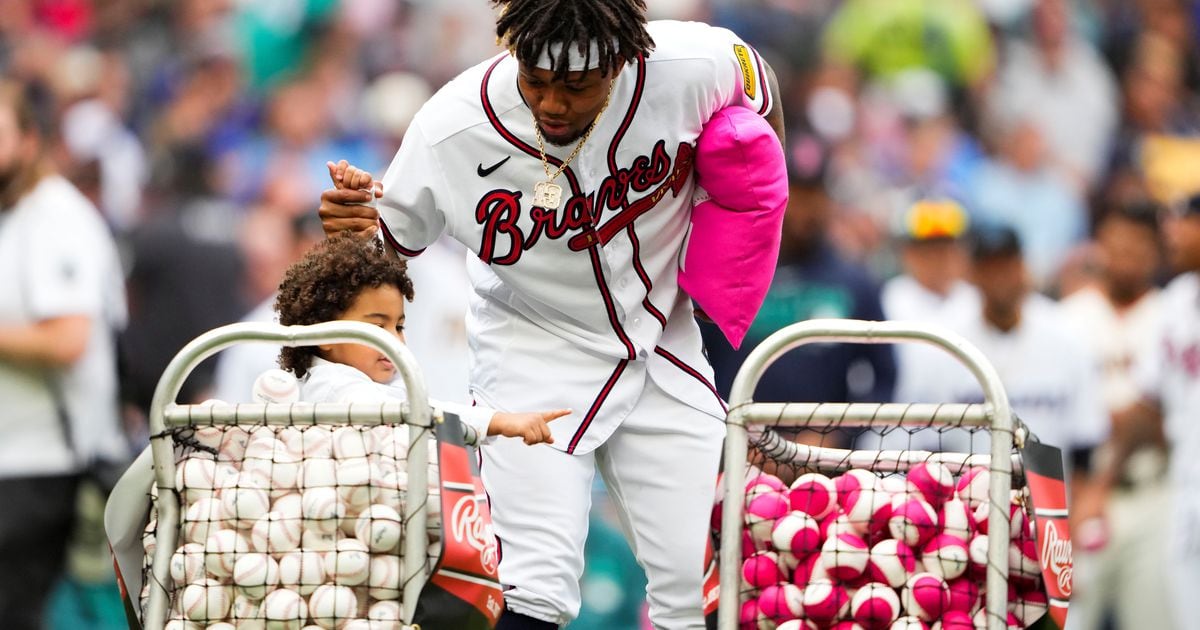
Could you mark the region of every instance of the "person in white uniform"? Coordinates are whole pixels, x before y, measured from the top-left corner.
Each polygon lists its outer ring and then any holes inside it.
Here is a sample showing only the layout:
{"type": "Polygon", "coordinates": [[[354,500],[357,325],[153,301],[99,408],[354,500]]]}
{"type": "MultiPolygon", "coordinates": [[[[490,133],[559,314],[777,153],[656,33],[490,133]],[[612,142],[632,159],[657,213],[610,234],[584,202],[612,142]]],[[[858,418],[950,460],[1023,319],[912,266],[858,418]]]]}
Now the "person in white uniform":
{"type": "MultiPolygon", "coordinates": [[[[895,228],[904,272],[887,281],[882,288],[881,299],[885,317],[889,320],[938,324],[978,309],[978,291],[966,281],[967,253],[962,240],[969,226],[968,215],[958,203],[949,199],[923,199],[914,204],[902,214],[895,228]]],[[[941,350],[917,344],[903,344],[896,347],[898,375],[895,396],[895,402],[914,402],[914,386],[932,377],[924,370],[939,363],[927,359],[941,350]]]]}
{"type": "Polygon", "coordinates": [[[64,553],[75,513],[76,488],[83,472],[93,465],[124,463],[130,451],[119,421],[115,337],[126,318],[123,276],[113,237],[97,209],[73,186],[51,169],[35,111],[19,86],[4,84],[0,86],[0,406],[0,505],[6,506],[0,515],[0,628],[40,628],[44,600],[63,567],[64,553]]]}
{"type": "Polygon", "coordinates": [[[526,448],[515,440],[499,440],[481,450],[482,471],[500,548],[500,577],[507,590],[498,630],[559,627],[577,616],[592,481],[599,466],[648,581],[649,616],[658,629],[702,628],[704,561],[724,424],[724,406],[712,383],[691,301],[676,281],[693,203],[693,144],[714,112],[736,104],[765,116],[782,138],[782,119],[771,71],[753,50],[731,32],[699,23],[646,22],[642,0],[498,0],[497,36],[508,51],[468,70],[440,90],[418,113],[382,183],[379,211],[358,204],[371,201],[370,176],[341,164],[330,167],[338,187],[323,194],[321,212],[327,232],[380,233],[393,250],[411,258],[445,232],[470,249],[473,290],[467,327],[471,353],[471,391],[477,402],[501,410],[571,407],[576,413],[551,423],[554,445],[526,448]]]}
{"type": "MultiPolygon", "coordinates": [[[[1105,439],[1107,424],[1098,389],[1098,370],[1086,346],[1068,326],[1055,302],[1032,292],[1018,236],[1012,228],[990,225],[974,228],[970,238],[971,262],[969,277],[980,293],[980,307],[946,321],[949,328],[977,347],[997,370],[1013,409],[1040,441],[1061,448],[1065,454],[1084,456],[1105,439]]],[[[939,354],[939,365],[925,367],[930,377],[914,387],[914,402],[982,402],[982,389],[963,365],[939,354]]],[[[914,446],[937,450],[987,452],[991,444],[985,432],[969,434],[964,430],[941,432],[921,432],[913,435],[914,446]]]]}
{"type": "Polygon", "coordinates": [[[1193,627],[1200,614],[1200,545],[1200,495],[1195,491],[1200,480],[1200,425],[1197,421],[1197,411],[1200,407],[1200,198],[1200,194],[1170,207],[1165,226],[1166,244],[1171,265],[1180,274],[1162,291],[1160,329],[1143,360],[1134,368],[1142,399],[1114,416],[1111,443],[1115,456],[1098,474],[1097,484],[1101,489],[1089,504],[1079,508],[1086,516],[1103,513],[1104,491],[1115,486],[1128,456],[1144,444],[1165,438],[1169,449],[1168,478],[1171,485],[1171,507],[1165,516],[1169,524],[1167,573],[1176,628],[1193,627]]]}
{"type": "MultiPolygon", "coordinates": [[[[1128,462],[1120,476],[1120,484],[1107,495],[1106,516],[1084,522],[1074,519],[1072,539],[1075,560],[1068,630],[1088,630],[1102,627],[1107,617],[1118,630],[1148,627],[1169,629],[1173,627],[1165,576],[1167,522],[1161,516],[1169,504],[1163,444],[1147,444],[1128,462]]],[[[1140,394],[1133,367],[1154,345],[1162,312],[1160,292],[1153,283],[1162,263],[1157,206],[1149,203],[1137,203],[1112,209],[1100,219],[1096,229],[1097,281],[1062,300],[1063,315],[1091,348],[1101,370],[1103,403],[1110,416],[1137,402],[1140,394]]],[[[1072,479],[1071,495],[1077,500],[1090,494],[1087,479],[1072,479]]],[[[1094,455],[1097,466],[1108,455],[1103,447],[1094,455]]]]}

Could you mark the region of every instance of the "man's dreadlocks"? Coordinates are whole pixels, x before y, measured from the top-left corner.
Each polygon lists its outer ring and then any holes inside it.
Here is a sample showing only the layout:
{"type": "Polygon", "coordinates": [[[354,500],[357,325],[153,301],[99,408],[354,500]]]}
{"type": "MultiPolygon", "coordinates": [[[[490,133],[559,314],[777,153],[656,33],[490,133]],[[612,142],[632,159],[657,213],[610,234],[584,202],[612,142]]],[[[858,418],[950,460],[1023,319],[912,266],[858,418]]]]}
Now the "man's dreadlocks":
{"type": "Polygon", "coordinates": [[[500,10],[496,32],[499,40],[526,66],[534,66],[542,51],[552,44],[563,44],[550,65],[556,80],[564,79],[569,69],[570,45],[574,45],[580,54],[585,56],[586,66],[592,66],[590,44],[594,39],[597,44],[599,69],[606,75],[616,71],[623,60],[631,60],[654,49],[654,43],[646,29],[645,0],[491,0],[500,10]]]}

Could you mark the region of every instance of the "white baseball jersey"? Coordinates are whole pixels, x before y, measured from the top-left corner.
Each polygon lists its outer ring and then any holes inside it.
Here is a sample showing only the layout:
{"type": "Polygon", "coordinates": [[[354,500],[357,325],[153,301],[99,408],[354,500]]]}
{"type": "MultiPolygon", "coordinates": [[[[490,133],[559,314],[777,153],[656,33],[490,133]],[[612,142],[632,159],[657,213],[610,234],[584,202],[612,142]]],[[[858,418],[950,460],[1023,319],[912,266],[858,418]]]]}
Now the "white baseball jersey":
{"type": "MultiPolygon", "coordinates": [[[[630,411],[649,376],[669,395],[719,419],[724,417],[689,299],[677,286],[677,273],[692,208],[694,142],[710,115],[726,106],[741,105],[765,115],[772,105],[758,55],[729,31],[698,23],[654,22],[648,26],[656,48],[647,58],[634,59],[617,77],[610,103],[584,147],[556,182],[565,189],[559,210],[531,207],[533,185],[545,180],[531,115],[517,88],[517,60],[505,53],[464,72],[438,92],[417,115],[383,181],[385,193],[379,204],[385,240],[402,255],[415,256],[445,232],[476,254],[468,268],[474,289],[468,319],[472,395],[489,406],[510,411],[572,407],[574,414],[551,423],[557,449],[582,453],[598,447],[630,411]]],[[[547,146],[551,168],[557,168],[572,148],[547,146]]]]}
{"type": "Polygon", "coordinates": [[[1163,411],[1166,435],[1171,451],[1171,468],[1177,482],[1187,481],[1193,485],[1200,480],[1200,273],[1192,272],[1176,278],[1161,292],[1162,313],[1158,338],[1151,344],[1144,361],[1138,364],[1136,376],[1143,392],[1149,397],[1160,402],[1163,411]]]}
{"type": "Polygon", "coordinates": [[[1160,337],[1137,368],[1137,378],[1147,396],[1160,402],[1170,454],[1169,458],[1173,490],[1168,547],[1173,555],[1167,573],[1173,596],[1172,601],[1178,627],[1188,627],[1200,614],[1200,601],[1195,596],[1200,590],[1200,501],[1195,490],[1200,479],[1200,366],[1200,272],[1191,272],[1174,279],[1162,293],[1162,312],[1160,337]]]}
{"type": "MultiPolygon", "coordinates": [[[[1098,393],[1099,371],[1088,349],[1067,325],[1056,304],[1038,294],[1028,296],[1022,306],[1021,322],[1013,330],[1003,333],[984,321],[980,310],[947,322],[950,329],[960,334],[979,349],[997,371],[1013,410],[1042,442],[1064,449],[1094,447],[1107,437],[1108,424],[1098,393]]],[[[982,402],[982,389],[963,365],[943,354],[936,357],[936,366],[926,366],[927,380],[914,387],[915,399],[908,402],[982,402]]],[[[990,443],[985,433],[978,434],[969,444],[961,434],[952,432],[942,435],[924,433],[914,436],[914,445],[924,448],[940,447],[946,450],[986,452],[990,443]]]]}
{"type": "MultiPolygon", "coordinates": [[[[374,382],[363,372],[351,366],[332,362],[314,357],[312,366],[300,381],[300,401],[311,403],[335,402],[344,403],[348,402],[361,403],[382,402],[408,399],[402,383],[387,385],[374,382]]],[[[486,439],[488,427],[495,410],[480,406],[470,406],[430,399],[430,405],[442,411],[457,414],[464,423],[474,428],[479,434],[481,440],[486,439]]]]}
{"type": "Polygon", "coordinates": [[[1138,357],[1151,349],[1156,343],[1160,328],[1161,300],[1159,290],[1151,290],[1125,309],[1117,311],[1112,303],[1097,287],[1087,287],[1070,295],[1061,302],[1062,311],[1068,322],[1094,350],[1093,356],[1100,364],[1102,380],[1102,394],[1106,407],[1111,411],[1124,409],[1138,400],[1141,392],[1134,376],[1134,366],[1138,364],[1138,357]]]}
{"type": "MultiPolygon", "coordinates": [[[[957,281],[946,295],[941,295],[926,288],[909,275],[901,275],[888,280],[881,289],[881,301],[885,317],[893,321],[911,321],[932,324],[941,324],[979,310],[979,297],[977,289],[965,281],[957,281]]],[[[937,370],[943,369],[937,358],[944,351],[922,344],[906,343],[895,346],[897,362],[897,379],[893,399],[899,403],[915,402],[914,396],[922,394],[923,383],[927,383],[938,378],[937,370]]]]}

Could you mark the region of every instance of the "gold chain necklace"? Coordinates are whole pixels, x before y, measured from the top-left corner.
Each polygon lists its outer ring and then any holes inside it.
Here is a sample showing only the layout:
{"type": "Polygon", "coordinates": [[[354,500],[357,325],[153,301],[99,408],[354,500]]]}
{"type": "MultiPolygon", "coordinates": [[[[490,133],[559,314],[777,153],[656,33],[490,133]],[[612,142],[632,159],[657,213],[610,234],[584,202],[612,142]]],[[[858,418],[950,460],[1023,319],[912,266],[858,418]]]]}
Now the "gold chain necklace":
{"type": "Polygon", "coordinates": [[[538,146],[543,169],[547,179],[536,183],[533,189],[533,206],[557,211],[561,203],[562,195],[562,187],[554,183],[555,179],[564,172],[579,153],[590,137],[598,122],[608,107],[618,77],[614,77],[610,84],[603,106],[585,132],[574,149],[553,174],[551,172],[542,135],[535,115],[533,122],[534,131],[538,146]]]}

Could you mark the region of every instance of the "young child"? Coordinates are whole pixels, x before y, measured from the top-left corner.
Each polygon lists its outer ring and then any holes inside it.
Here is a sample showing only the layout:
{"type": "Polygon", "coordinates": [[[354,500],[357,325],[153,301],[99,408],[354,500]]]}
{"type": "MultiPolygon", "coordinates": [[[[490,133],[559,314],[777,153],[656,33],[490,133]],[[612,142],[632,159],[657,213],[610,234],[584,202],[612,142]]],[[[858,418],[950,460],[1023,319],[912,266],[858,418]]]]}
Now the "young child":
{"type": "MultiPolygon", "coordinates": [[[[337,236],[325,240],[289,269],[281,285],[275,307],[282,325],[305,325],[337,320],[353,320],[375,325],[391,332],[404,342],[405,302],[413,299],[413,286],[407,275],[405,262],[387,255],[377,240],[364,241],[347,236],[337,236]]],[[[407,397],[402,383],[393,384],[398,369],[379,350],[361,344],[332,344],[317,346],[283,347],[280,357],[280,367],[295,374],[301,384],[300,399],[307,402],[378,402],[407,397]]],[[[481,439],[490,436],[520,437],[528,445],[554,442],[547,422],[568,414],[571,410],[513,413],[431,400],[431,406],[456,414],[479,432],[481,439]]]]}

